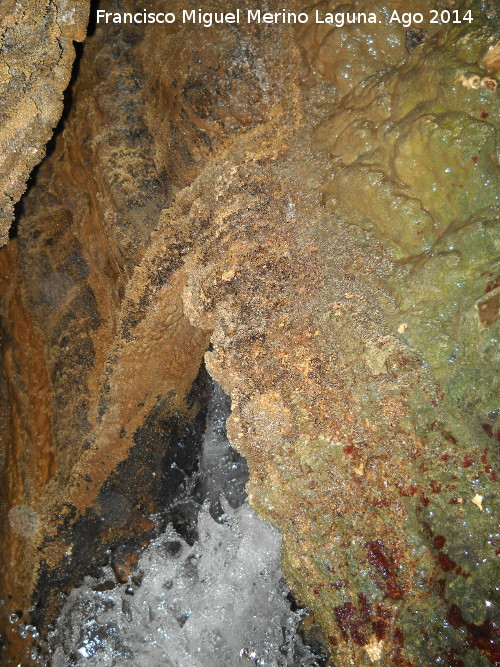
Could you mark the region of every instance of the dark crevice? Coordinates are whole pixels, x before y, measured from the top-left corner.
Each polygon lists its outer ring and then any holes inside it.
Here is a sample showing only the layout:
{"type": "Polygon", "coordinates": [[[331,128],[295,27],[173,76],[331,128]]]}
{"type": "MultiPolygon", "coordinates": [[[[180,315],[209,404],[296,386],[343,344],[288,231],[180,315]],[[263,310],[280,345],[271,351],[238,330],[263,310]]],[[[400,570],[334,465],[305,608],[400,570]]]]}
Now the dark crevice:
{"type": "Polygon", "coordinates": [[[42,563],[30,621],[41,630],[42,638],[39,647],[41,657],[45,654],[44,628],[49,631],[66,596],[88,576],[99,577],[102,568],[111,563],[136,560],[144,547],[158,532],[158,526],[154,526],[147,518],[152,512],[165,512],[167,503],[183,496],[176,470],[170,468],[168,462],[176,459],[182,462],[185,480],[197,469],[206,419],[211,381],[203,363],[187,400],[192,414],[171,412],[167,399],[160,400],[134,435],[135,444],[128,457],[102,487],[98,500],[81,518],[72,522],[74,507],[62,508],[61,512],[67,513],[67,524],[60,529],[66,532],[66,538],[73,546],[70,554],[54,570],[42,563]],[[165,493],[165,489],[173,489],[173,497],[165,493]]]}
{"type": "MultiPolygon", "coordinates": [[[[18,235],[19,222],[24,213],[24,200],[33,188],[36,186],[38,173],[44,161],[52,155],[55,149],[57,140],[62,134],[74,103],[74,87],[79,76],[81,62],[85,47],[85,42],[73,42],[75,50],[75,56],[70,79],[68,85],[63,94],[63,110],[60,118],[54,129],[51,137],[46,144],[45,155],[42,159],[33,169],[27,181],[25,190],[21,198],[14,206],[14,218],[11,226],[9,230],[9,239],[15,239],[18,235]]],[[[87,34],[87,38],[95,32],[95,23],[96,9],[99,4],[99,0],[92,0],[91,5],[89,28],[87,34]]]]}

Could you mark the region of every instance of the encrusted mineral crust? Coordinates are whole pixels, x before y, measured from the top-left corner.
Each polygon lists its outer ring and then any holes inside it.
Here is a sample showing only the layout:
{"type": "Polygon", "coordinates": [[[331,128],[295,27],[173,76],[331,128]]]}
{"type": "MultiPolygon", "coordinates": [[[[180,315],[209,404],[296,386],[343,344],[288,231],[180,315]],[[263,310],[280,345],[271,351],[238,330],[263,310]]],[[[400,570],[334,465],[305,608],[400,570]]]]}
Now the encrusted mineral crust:
{"type": "MultiPolygon", "coordinates": [[[[339,32],[320,43],[289,26],[99,28],[86,44],[69,119],[25,201],[17,238],[3,252],[3,385],[10,395],[10,413],[2,405],[6,454],[3,514],[14,506],[36,508],[38,524],[28,512],[26,531],[12,521],[1,546],[15,567],[3,572],[2,590],[13,595],[5,606],[8,614],[44,599],[35,616],[41,625],[54,616],[58,588],[72,585],[84,572],[83,545],[93,531],[93,546],[114,544],[126,534],[99,521],[102,493],[119,490],[133,509],[132,530],[147,533],[148,491],[140,451],[153,452],[175,419],[192,420],[197,408],[187,397],[202,360],[231,397],[230,440],[247,458],[251,475],[248,494],[254,507],[283,531],[285,572],[297,597],[312,609],[330,645],[333,665],[490,665],[499,660],[497,603],[493,589],[499,573],[495,515],[499,432],[497,379],[499,324],[498,215],[498,15],[494,4],[475,2],[458,8],[474,12],[474,22],[439,27],[408,54],[404,35],[375,26],[373,34],[381,62],[370,65],[370,37],[356,38],[360,64],[347,85],[332,78],[343,69],[339,32]],[[316,61],[336,62],[339,67],[321,70],[316,61]]],[[[10,657],[19,661],[23,650],[8,633],[10,657]]]]}
{"type": "MultiPolygon", "coordinates": [[[[401,64],[408,54],[408,38],[420,26],[411,19],[418,14],[429,17],[429,11],[440,5],[433,0],[412,0],[411,7],[403,0],[390,0],[382,4],[377,0],[355,0],[348,3],[343,3],[336,0],[322,0],[306,9],[311,19],[307,23],[300,26],[298,31],[300,43],[304,49],[304,54],[314,71],[320,74],[333,84],[340,95],[349,92],[362,80],[378,71],[386,70],[401,64]],[[358,17],[363,13],[369,21],[371,15],[376,19],[376,23],[364,21],[358,17]],[[335,18],[339,16],[338,23],[330,23],[323,20],[328,16],[335,18]],[[395,12],[401,17],[401,21],[391,20],[395,12]],[[405,25],[401,22],[404,14],[405,25]]],[[[422,40],[437,30],[437,25],[426,22],[426,30],[420,35],[422,40]]]]}
{"type": "Polygon", "coordinates": [[[2,3],[0,18],[0,245],[6,243],[10,226],[14,218],[14,207],[25,190],[29,175],[45,154],[45,147],[63,111],[63,94],[70,80],[75,53],[73,42],[84,41],[88,22],[90,0],[6,0],[2,3]]]}
{"type": "Polygon", "coordinates": [[[89,13],[90,0],[4,0],[0,9],[0,245],[6,243],[14,215],[14,207],[25,190],[28,178],[33,169],[45,155],[45,148],[63,112],[63,94],[70,80],[75,53],[73,42],[81,42],[85,38],[89,13]]]}

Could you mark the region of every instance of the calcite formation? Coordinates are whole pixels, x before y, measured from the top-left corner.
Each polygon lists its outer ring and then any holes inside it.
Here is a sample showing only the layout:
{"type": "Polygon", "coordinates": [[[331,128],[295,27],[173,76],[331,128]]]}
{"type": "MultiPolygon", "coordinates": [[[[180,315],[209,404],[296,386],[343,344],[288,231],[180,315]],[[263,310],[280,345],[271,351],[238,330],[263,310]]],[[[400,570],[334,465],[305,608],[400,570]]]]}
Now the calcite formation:
{"type": "MultiPolygon", "coordinates": [[[[10,398],[2,404],[4,552],[9,556],[1,586],[7,615],[22,611],[43,629],[57,611],[57,594],[74,585],[105,548],[120,543],[131,531],[146,537],[161,460],[173,431],[192,432],[203,401],[191,392],[202,360],[233,401],[228,430],[231,441],[246,457],[250,468],[249,497],[255,508],[283,531],[283,562],[292,591],[316,614],[337,665],[489,665],[499,661],[497,580],[499,546],[495,521],[498,450],[498,193],[498,11],[492,2],[471,2],[458,8],[473,11],[474,22],[436,26],[408,49],[407,35],[382,23],[325,35],[291,26],[101,26],[86,42],[68,119],[25,202],[16,237],[2,252],[2,392],[10,398]],[[108,506],[110,516],[127,507],[128,525],[102,519],[108,506]],[[342,34],[352,37],[356,58],[345,57],[342,34]]],[[[13,625],[5,634],[12,665],[28,658],[13,625]]]]}
{"type": "Polygon", "coordinates": [[[437,30],[437,23],[428,23],[432,16],[428,11],[440,6],[433,0],[413,0],[411,6],[401,0],[391,0],[382,4],[376,0],[355,0],[349,3],[343,3],[336,0],[322,0],[307,9],[311,20],[299,28],[299,38],[304,50],[304,54],[313,69],[332,83],[339,94],[345,94],[351,90],[362,80],[379,71],[401,64],[406,53],[437,30]],[[413,21],[412,17],[420,13],[427,18],[424,29],[413,21]],[[398,19],[392,20],[395,11],[398,19]],[[376,22],[368,22],[371,16],[376,22]],[[330,16],[330,22],[325,21],[330,16]]]}
{"type": "Polygon", "coordinates": [[[45,147],[63,112],[63,94],[70,80],[75,53],[73,42],[81,42],[85,37],[89,13],[90,0],[5,0],[0,9],[0,245],[5,244],[14,216],[14,207],[25,190],[28,178],[33,169],[45,155],[45,147]]]}

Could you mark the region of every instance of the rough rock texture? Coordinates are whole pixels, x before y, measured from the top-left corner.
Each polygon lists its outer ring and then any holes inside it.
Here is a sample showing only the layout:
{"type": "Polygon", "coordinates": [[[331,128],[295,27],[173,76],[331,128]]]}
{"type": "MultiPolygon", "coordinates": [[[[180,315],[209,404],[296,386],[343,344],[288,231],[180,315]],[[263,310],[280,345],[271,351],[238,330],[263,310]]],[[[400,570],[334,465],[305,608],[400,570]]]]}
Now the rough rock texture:
{"type": "MultiPolygon", "coordinates": [[[[17,240],[2,251],[4,365],[2,383],[10,397],[9,425],[2,498],[8,563],[1,583],[8,614],[40,602],[34,617],[41,627],[55,615],[57,591],[73,584],[83,574],[90,549],[115,543],[125,535],[101,520],[103,494],[120,494],[134,511],[131,528],[144,536],[155,471],[173,428],[186,428],[201,406],[187,400],[204,352],[208,370],[232,398],[229,439],[247,458],[250,470],[249,496],[254,507],[282,530],[285,569],[294,592],[313,610],[332,647],[332,665],[489,665],[499,660],[495,512],[499,431],[495,368],[498,363],[498,121],[498,16],[494,4],[475,2],[460,7],[474,11],[474,22],[440,28],[409,54],[405,40],[382,23],[374,35],[384,67],[370,66],[364,53],[349,85],[316,75],[306,65],[324,57],[305,33],[286,26],[102,28],[86,44],[70,117],[26,202],[17,240]]],[[[19,660],[23,650],[8,631],[10,658],[19,660]]],[[[338,28],[327,48],[343,59],[338,28]]]]}
{"type": "Polygon", "coordinates": [[[314,71],[320,74],[333,84],[340,95],[347,93],[361,81],[375,72],[387,70],[402,63],[414,46],[436,31],[438,24],[430,24],[426,19],[424,28],[411,19],[420,12],[424,17],[429,17],[429,10],[440,5],[433,0],[412,0],[411,8],[402,0],[390,0],[381,4],[378,0],[357,0],[347,3],[343,3],[336,0],[322,0],[307,9],[311,21],[299,27],[299,38],[307,59],[314,71]],[[358,19],[359,13],[363,13],[368,17],[373,14],[377,23],[366,23],[358,19]],[[316,16],[324,20],[328,16],[333,17],[333,22],[316,22],[316,16]],[[401,22],[390,20],[395,11],[401,18],[401,22]]]}
{"type": "Polygon", "coordinates": [[[145,516],[154,509],[153,500],[163,482],[161,466],[170,439],[195,437],[193,421],[204,405],[199,389],[188,398],[209,342],[209,332],[194,328],[183,313],[182,292],[186,280],[183,257],[193,242],[194,228],[173,227],[163,245],[163,263],[150,274],[139,265],[163,206],[174,198],[177,184],[183,184],[201,170],[206,159],[230,134],[268,119],[283,94],[289,66],[276,62],[283,49],[268,49],[259,37],[214,29],[200,60],[197,34],[200,28],[187,27],[161,33],[111,26],[87,41],[77,82],[71,91],[75,103],[50,157],[41,165],[36,184],[25,198],[17,238],[2,253],[4,391],[2,409],[10,423],[3,432],[2,547],[7,563],[1,574],[3,632],[13,664],[25,659],[16,624],[6,623],[19,609],[41,626],[54,616],[59,591],[77,580],[105,550],[132,532],[136,543],[152,526],[145,516]],[[118,530],[102,521],[102,498],[123,496],[131,518],[118,530]],[[183,57],[184,69],[177,67],[177,83],[173,82],[160,52],[156,69],[151,69],[146,38],[183,57]],[[226,88],[212,95],[210,85],[214,63],[220,63],[217,75],[226,88]],[[163,104],[167,112],[155,119],[154,110],[165,90],[169,97],[163,104]],[[250,63],[258,60],[266,78],[260,85],[250,63]],[[145,284],[157,298],[151,308],[142,293],[145,284]],[[148,118],[158,134],[154,138],[143,120],[148,118]],[[149,63],[144,71],[142,57],[149,63]]]}
{"type": "Polygon", "coordinates": [[[82,42],[85,37],[89,13],[90,0],[5,0],[0,10],[0,245],[6,243],[14,215],[14,206],[24,192],[29,175],[45,154],[45,147],[63,112],[63,94],[70,80],[75,53],[73,41],[82,42]]]}

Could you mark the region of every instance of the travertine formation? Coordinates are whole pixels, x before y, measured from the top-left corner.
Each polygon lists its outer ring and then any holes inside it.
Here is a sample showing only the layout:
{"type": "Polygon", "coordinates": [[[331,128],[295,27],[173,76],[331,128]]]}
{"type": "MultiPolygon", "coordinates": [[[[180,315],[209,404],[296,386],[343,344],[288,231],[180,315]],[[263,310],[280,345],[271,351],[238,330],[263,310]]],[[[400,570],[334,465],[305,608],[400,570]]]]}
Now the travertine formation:
{"type": "Polygon", "coordinates": [[[70,80],[75,53],[73,42],[81,42],[85,37],[89,13],[90,0],[5,0],[0,9],[0,245],[5,244],[14,216],[14,206],[25,190],[28,178],[33,169],[45,155],[45,148],[63,112],[63,94],[70,80]]]}
{"type": "MultiPolygon", "coordinates": [[[[474,22],[438,27],[410,50],[403,33],[389,32],[386,24],[356,31],[357,66],[346,83],[340,30],[320,39],[290,26],[100,26],[85,45],[71,113],[24,204],[18,236],[2,253],[3,394],[9,394],[1,409],[5,455],[2,507],[6,529],[2,546],[9,559],[1,584],[8,614],[38,604],[32,618],[42,626],[55,615],[57,591],[73,585],[105,547],[119,543],[129,531],[146,536],[158,470],[172,432],[189,429],[203,401],[189,396],[202,359],[232,399],[229,438],[249,460],[251,504],[283,532],[285,569],[293,590],[313,611],[332,649],[332,665],[487,665],[499,660],[495,517],[498,447],[498,231],[498,13],[488,2],[461,5],[474,12],[474,22]],[[119,495],[131,509],[130,525],[117,528],[102,520],[103,499],[119,495]],[[372,37],[377,46],[377,61],[368,58],[372,37]]],[[[25,650],[12,629],[7,633],[10,659],[19,661],[25,650]]]]}
{"type": "Polygon", "coordinates": [[[382,4],[376,0],[354,0],[348,3],[343,3],[336,0],[322,0],[307,8],[311,20],[300,27],[299,34],[300,42],[304,49],[304,54],[313,69],[333,84],[339,93],[344,94],[353,89],[360,81],[377,72],[399,65],[409,51],[436,31],[438,24],[428,22],[433,16],[428,12],[439,5],[433,0],[412,0],[411,8],[405,0],[391,0],[382,4]],[[410,17],[420,14],[426,17],[424,29],[413,22],[410,17]],[[358,18],[360,13],[376,19],[376,23],[370,23],[358,18]],[[332,17],[334,22],[321,21],[328,16],[332,17]],[[395,11],[398,18],[391,21],[395,11]],[[316,22],[316,15],[320,22],[316,22]]]}

